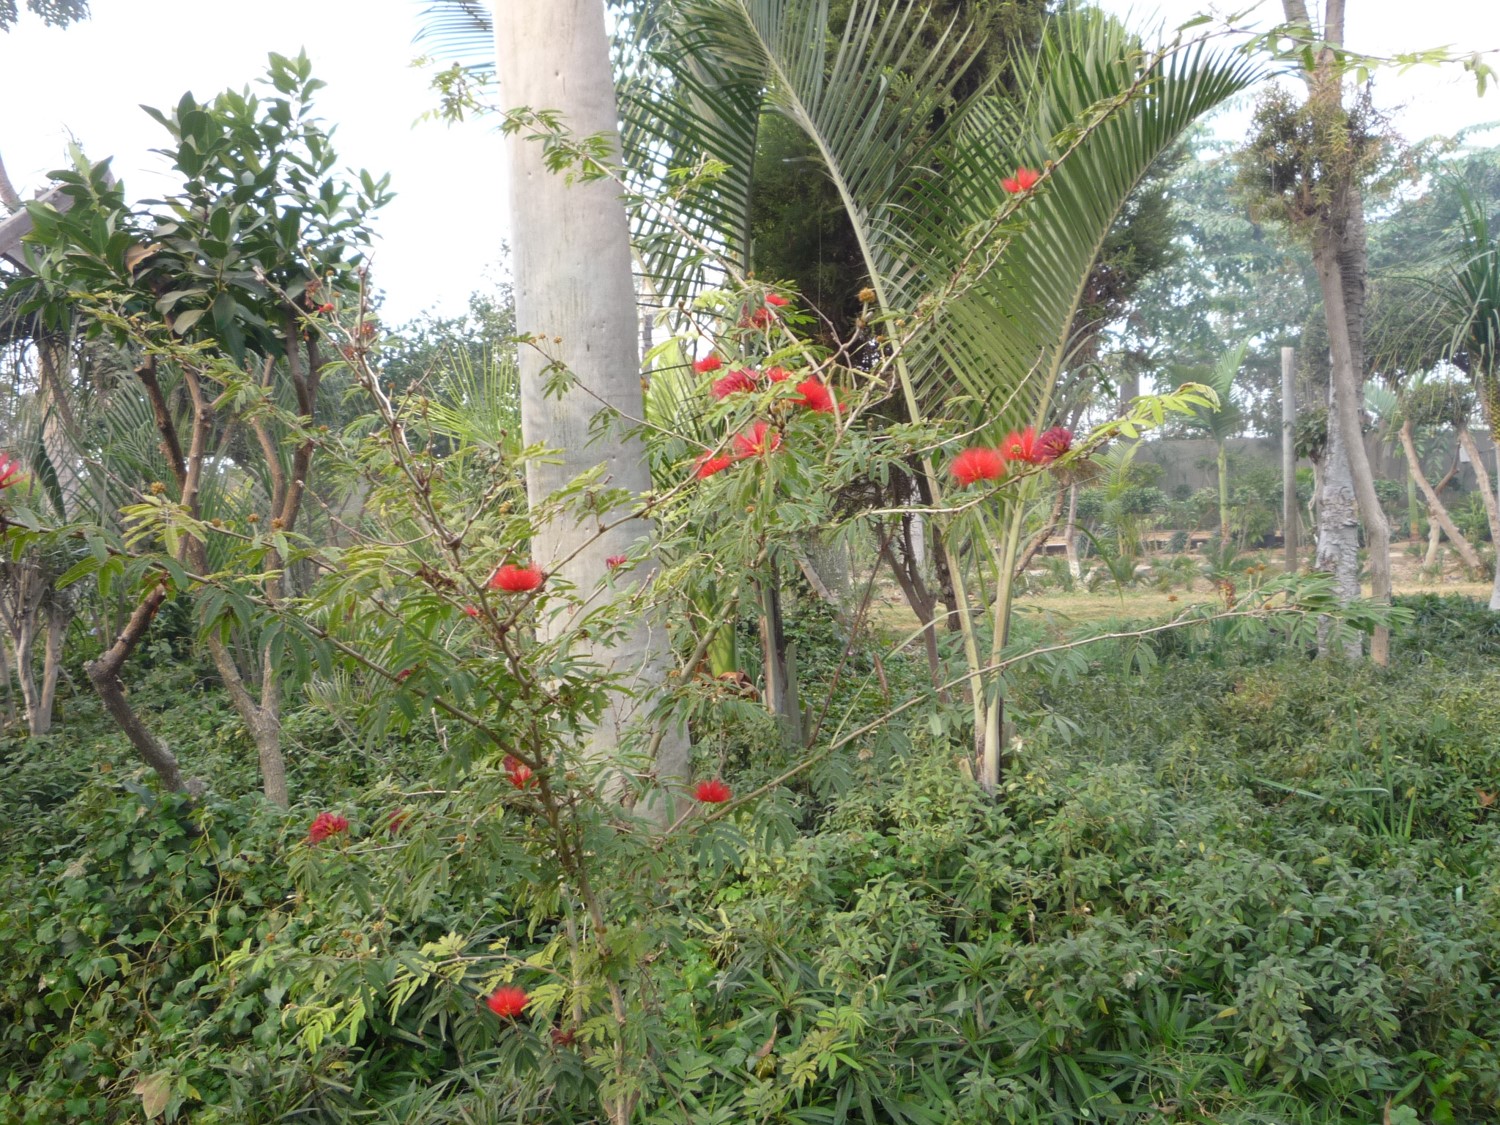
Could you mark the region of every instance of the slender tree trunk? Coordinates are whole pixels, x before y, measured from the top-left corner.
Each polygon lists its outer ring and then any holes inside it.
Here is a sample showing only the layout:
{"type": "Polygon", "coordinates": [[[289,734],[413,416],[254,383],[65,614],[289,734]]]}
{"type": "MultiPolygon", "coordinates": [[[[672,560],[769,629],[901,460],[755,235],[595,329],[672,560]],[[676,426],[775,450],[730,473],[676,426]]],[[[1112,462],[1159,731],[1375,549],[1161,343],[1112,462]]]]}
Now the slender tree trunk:
{"type": "Polygon", "coordinates": [[[1408,528],[1408,539],[1410,543],[1414,544],[1420,541],[1420,515],[1419,492],[1415,474],[1408,461],[1407,486],[1408,528]]]}
{"type": "MultiPolygon", "coordinates": [[[[523,439],[559,451],[559,463],[527,462],[527,491],[532,505],[540,504],[582,473],[602,464],[607,485],[641,496],[652,486],[644,443],[624,422],[615,424],[608,442],[592,441],[592,419],[607,407],[626,419],[643,417],[637,318],[627,217],[618,187],[607,179],[571,182],[546,167],[544,147],[521,130],[506,139],[517,330],[538,344],[520,349],[523,439]],[[574,382],[562,395],[547,395],[547,385],[561,367],[574,382]]],[[[498,0],[495,9],[497,67],[505,106],[556,111],[573,137],[616,137],[618,120],[603,0],[498,0]]],[[[664,621],[643,617],[614,644],[594,646],[592,656],[626,683],[627,691],[615,696],[591,735],[588,753],[597,760],[614,760],[627,727],[640,720],[660,693],[672,660],[664,621]]],[[[618,509],[597,514],[597,519],[555,518],[535,527],[534,560],[572,585],[587,600],[607,587],[607,557],[626,553],[652,529],[618,509]]],[[[690,749],[684,732],[663,732],[655,764],[657,781],[670,788],[688,775],[690,749]]],[[[543,635],[553,638],[572,627],[572,613],[558,612],[543,622],[543,635]]],[[[649,560],[633,574],[643,588],[656,572],[649,560]]]]}
{"type": "Polygon", "coordinates": [[[54,716],[57,683],[61,669],[67,631],[73,615],[71,605],[55,589],[51,595],[46,612],[47,630],[44,648],[44,659],[39,708],[39,718],[43,724],[42,734],[51,729],[54,716]]]}
{"type": "Polygon", "coordinates": [[[1019,579],[1030,566],[1032,562],[1054,533],[1061,518],[1065,496],[1068,490],[1060,484],[1057,488],[1049,514],[1041,528],[1035,533],[1020,554],[1012,573],[1012,580],[1019,579]]]}
{"type": "Polygon", "coordinates": [[[778,569],[773,559],[768,565],[769,577],[765,582],[759,584],[760,628],[763,656],[763,701],[767,709],[777,721],[785,745],[790,748],[801,746],[801,719],[794,664],[794,654],[787,642],[782,614],[778,569]]]}
{"type": "Polygon", "coordinates": [[[1228,483],[1227,448],[1225,442],[1219,441],[1216,460],[1218,476],[1220,533],[1220,546],[1227,546],[1230,540],[1229,494],[1228,483]]]}
{"type": "Polygon", "coordinates": [[[1064,536],[1065,540],[1065,555],[1070,576],[1076,581],[1081,578],[1081,567],[1077,547],[1077,502],[1078,490],[1077,483],[1069,484],[1067,513],[1064,536]]]}
{"type": "Polygon", "coordinates": [[[1437,492],[1426,479],[1415,446],[1410,419],[1405,419],[1400,430],[1400,436],[1407,463],[1409,478],[1420,488],[1427,503],[1429,518],[1435,529],[1440,528],[1459,553],[1465,565],[1476,574],[1481,570],[1481,561],[1475,549],[1457,528],[1437,492]]]}
{"type": "Polygon", "coordinates": [[[17,722],[17,716],[14,700],[15,691],[10,678],[9,638],[0,638],[0,683],[4,683],[5,697],[5,709],[4,722],[0,723],[0,727],[8,728],[17,722]]]}
{"type": "Polygon", "coordinates": [[[114,642],[98,659],[86,665],[85,670],[106,709],[131,742],[140,756],[157,774],[165,788],[172,791],[200,792],[202,788],[195,783],[192,788],[183,780],[177,758],[164,743],[160,742],[138,717],[128,703],[119,674],[124,664],[146,632],[167,595],[166,583],[158,583],[138,605],[114,642]]]}
{"type": "MultiPolygon", "coordinates": [[[[1467,453],[1474,471],[1484,506],[1496,556],[1496,564],[1489,609],[1500,612],[1500,499],[1497,499],[1493,481],[1486,467],[1482,456],[1467,427],[1459,430],[1459,440],[1467,453]]],[[[1496,447],[1500,452],[1500,443],[1496,447]]]]}

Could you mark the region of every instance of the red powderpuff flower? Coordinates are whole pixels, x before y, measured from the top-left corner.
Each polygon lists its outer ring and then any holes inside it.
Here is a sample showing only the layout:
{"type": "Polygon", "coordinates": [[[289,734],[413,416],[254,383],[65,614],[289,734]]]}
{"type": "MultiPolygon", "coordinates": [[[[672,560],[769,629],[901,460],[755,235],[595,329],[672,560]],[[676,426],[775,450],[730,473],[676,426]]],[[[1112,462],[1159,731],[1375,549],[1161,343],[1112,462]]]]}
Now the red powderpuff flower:
{"type": "Polygon", "coordinates": [[[697,361],[693,365],[694,371],[699,374],[707,374],[720,369],[723,365],[723,360],[718,356],[712,354],[702,359],[697,361]]]}
{"type": "Polygon", "coordinates": [[[511,593],[519,593],[532,591],[540,587],[544,581],[544,574],[535,567],[506,564],[498,568],[489,580],[489,587],[511,593]]]}
{"type": "Polygon", "coordinates": [[[331,303],[324,303],[319,306],[317,310],[320,314],[327,314],[333,312],[335,306],[331,303]]]}
{"type": "Polygon", "coordinates": [[[342,816],[326,812],[322,812],[317,815],[312,822],[308,833],[308,843],[318,844],[333,835],[346,832],[349,826],[348,820],[342,816]]]}
{"type": "Polygon", "coordinates": [[[520,760],[513,755],[507,753],[503,760],[503,768],[508,772],[514,772],[521,764],[520,760]]]}
{"type": "Polygon", "coordinates": [[[792,377],[792,372],[785,368],[780,366],[773,366],[766,370],[765,375],[769,382],[774,383],[779,383],[787,380],[792,377]]]}
{"type": "Polygon", "coordinates": [[[529,1002],[529,998],[525,990],[517,986],[502,986],[494,991],[486,1000],[488,1008],[501,1018],[512,1019],[520,1016],[529,1002]]]}
{"type": "Polygon", "coordinates": [[[1018,167],[1013,178],[1002,179],[1001,185],[1006,192],[1016,194],[1029,191],[1040,180],[1040,173],[1035,170],[1024,167],[1018,167]]]}
{"type": "Polygon", "coordinates": [[[954,459],[950,466],[950,472],[961,486],[966,487],[980,480],[996,480],[1002,477],[1005,471],[1005,459],[1000,450],[984,447],[975,447],[960,452],[954,459]]]}
{"type": "Polygon", "coordinates": [[[714,382],[711,389],[714,398],[721,401],[733,394],[755,390],[757,385],[754,371],[742,368],[733,370],[723,377],[714,382]]]}
{"type": "Polygon", "coordinates": [[[606,558],[605,562],[607,569],[614,570],[623,567],[628,561],[628,556],[624,555],[611,555],[606,558]]]}
{"type": "Polygon", "coordinates": [[[1070,450],[1073,439],[1072,431],[1064,427],[1055,427],[1043,433],[1036,441],[1035,452],[1037,463],[1046,464],[1065,454],[1070,450]]]}
{"type": "Polygon", "coordinates": [[[796,404],[807,408],[815,412],[834,413],[836,408],[834,398],[829,388],[818,379],[808,379],[799,383],[796,388],[800,393],[800,397],[793,400],[796,404]]]}
{"type": "Polygon", "coordinates": [[[733,440],[735,459],[739,460],[771,453],[778,449],[781,443],[780,435],[770,428],[768,422],[760,421],[753,424],[750,429],[736,435],[733,440]]]}
{"type": "Polygon", "coordinates": [[[726,803],[731,797],[731,791],[728,785],[719,778],[700,782],[694,787],[694,797],[700,802],[712,804],[726,803]]]}
{"type": "Polygon", "coordinates": [[[1019,433],[1012,431],[1007,436],[999,449],[1007,460],[1031,463],[1038,463],[1037,437],[1033,426],[1027,426],[1019,433]]]}
{"type": "Polygon", "coordinates": [[[789,303],[788,299],[776,293],[772,292],[767,294],[765,299],[767,304],[777,307],[784,307],[789,303]]]}
{"type": "Polygon", "coordinates": [[[7,488],[18,482],[21,469],[20,463],[12,460],[6,455],[0,453],[0,489],[7,488]]]}
{"type": "Polygon", "coordinates": [[[404,682],[416,671],[415,667],[408,667],[399,671],[395,677],[398,682],[404,682]]]}
{"type": "Polygon", "coordinates": [[[510,782],[516,789],[524,789],[529,788],[533,776],[533,772],[530,767],[522,763],[510,771],[510,782]]]}
{"type": "Polygon", "coordinates": [[[711,451],[706,451],[695,460],[694,474],[697,479],[704,479],[728,468],[734,464],[734,458],[726,455],[716,455],[711,451]]]}
{"type": "Polygon", "coordinates": [[[750,326],[761,329],[767,328],[775,319],[775,313],[771,308],[761,307],[748,317],[750,326]]]}
{"type": "Polygon", "coordinates": [[[480,615],[480,611],[478,607],[472,604],[466,604],[463,608],[463,612],[470,617],[477,617],[480,615]]]}

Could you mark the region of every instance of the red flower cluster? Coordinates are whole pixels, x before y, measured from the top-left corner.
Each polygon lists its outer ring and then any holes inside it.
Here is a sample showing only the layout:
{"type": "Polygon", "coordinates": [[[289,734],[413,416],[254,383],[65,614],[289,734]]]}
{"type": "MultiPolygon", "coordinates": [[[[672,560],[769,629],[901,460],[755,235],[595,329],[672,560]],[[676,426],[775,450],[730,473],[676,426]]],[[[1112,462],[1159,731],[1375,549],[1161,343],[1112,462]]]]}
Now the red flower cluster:
{"type": "Polygon", "coordinates": [[[1070,450],[1073,438],[1071,431],[1063,427],[1056,427],[1038,436],[1033,426],[1027,426],[1021,431],[1011,431],[999,448],[976,447],[964,450],[956,456],[950,466],[950,471],[961,487],[966,487],[980,480],[996,480],[1004,475],[1006,462],[1010,461],[1041,465],[1049,464],[1070,450]]]}
{"type": "Polygon", "coordinates": [[[11,460],[6,454],[0,454],[0,489],[8,488],[17,482],[21,471],[21,463],[11,460]]]}
{"type": "Polygon", "coordinates": [[[766,370],[765,375],[769,382],[774,383],[779,383],[787,380],[792,377],[792,373],[786,368],[779,366],[772,366],[766,370]]]}
{"type": "Polygon", "coordinates": [[[544,583],[544,575],[538,568],[527,566],[517,566],[513,564],[504,564],[497,569],[489,580],[489,587],[511,593],[521,593],[536,590],[544,583]]]}
{"type": "Polygon", "coordinates": [[[717,804],[727,802],[731,797],[731,791],[728,785],[719,778],[699,782],[694,789],[694,797],[702,803],[717,804]]]}
{"type": "Polygon", "coordinates": [[[767,304],[777,307],[784,307],[789,303],[788,299],[776,293],[772,292],[767,294],[766,299],[767,304]]]}
{"type": "Polygon", "coordinates": [[[1035,170],[1024,167],[1018,167],[1013,178],[1003,178],[1000,184],[1007,193],[1017,194],[1029,191],[1040,180],[1040,173],[1035,170]]]}
{"type": "Polygon", "coordinates": [[[697,361],[693,365],[694,371],[698,374],[707,374],[720,369],[723,365],[722,359],[716,355],[710,354],[709,356],[697,361]]]}
{"type": "Polygon", "coordinates": [[[996,480],[1003,476],[1005,471],[1005,458],[1000,450],[981,447],[965,449],[955,457],[950,467],[950,471],[961,487],[966,487],[980,480],[996,480]]]}
{"type": "Polygon", "coordinates": [[[699,455],[695,462],[694,475],[699,479],[704,479],[728,468],[734,464],[734,458],[726,455],[716,455],[711,451],[706,451],[699,455]]]}
{"type": "Polygon", "coordinates": [[[770,427],[767,422],[757,421],[748,430],[736,435],[733,440],[735,459],[740,460],[768,454],[778,449],[781,443],[780,435],[770,427]]]}
{"type": "Polygon", "coordinates": [[[472,604],[466,604],[463,608],[463,612],[470,617],[478,617],[481,612],[478,607],[472,604]]]}
{"type": "Polygon", "coordinates": [[[349,826],[348,820],[340,815],[321,811],[313,820],[308,833],[308,843],[318,844],[333,835],[346,832],[349,826]]]}
{"type": "Polygon", "coordinates": [[[752,391],[757,388],[756,374],[751,370],[743,368],[733,370],[713,383],[711,390],[714,398],[721,401],[733,394],[752,391]]]}
{"type": "Polygon", "coordinates": [[[624,566],[628,561],[628,556],[624,555],[610,555],[605,560],[606,567],[611,570],[617,569],[624,566]]]}
{"type": "Polygon", "coordinates": [[[1039,463],[1046,464],[1067,453],[1072,447],[1073,433],[1065,427],[1055,427],[1043,433],[1037,440],[1035,447],[1039,463]]]}
{"type": "Polygon", "coordinates": [[[534,771],[527,765],[511,754],[506,754],[503,760],[503,767],[506,771],[513,786],[518,789],[526,789],[531,787],[534,771]]]}
{"type": "Polygon", "coordinates": [[[488,1008],[501,1018],[513,1019],[521,1015],[529,1002],[529,997],[523,988],[516,986],[502,986],[494,991],[486,1000],[488,1008]]]}
{"type": "Polygon", "coordinates": [[[835,413],[836,409],[834,398],[828,387],[818,379],[810,378],[797,384],[796,388],[801,396],[792,401],[815,412],[828,413],[835,413]]]}

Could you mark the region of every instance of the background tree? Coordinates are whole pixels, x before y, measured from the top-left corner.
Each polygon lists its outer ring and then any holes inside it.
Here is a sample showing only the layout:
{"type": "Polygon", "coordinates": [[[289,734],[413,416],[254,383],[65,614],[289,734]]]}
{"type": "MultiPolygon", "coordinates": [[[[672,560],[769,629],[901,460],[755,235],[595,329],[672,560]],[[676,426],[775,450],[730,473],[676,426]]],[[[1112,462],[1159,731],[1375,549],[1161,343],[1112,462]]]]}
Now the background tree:
{"type": "MultiPolygon", "coordinates": [[[[1365,369],[1364,324],[1367,255],[1362,184],[1381,147],[1373,132],[1367,94],[1350,109],[1344,105],[1344,0],[1329,0],[1313,53],[1301,73],[1309,92],[1305,104],[1296,107],[1283,92],[1268,93],[1258,108],[1256,130],[1245,159],[1246,177],[1262,204],[1270,205],[1308,240],[1319,283],[1331,354],[1329,438],[1319,505],[1318,565],[1334,573],[1345,598],[1360,597],[1358,527],[1362,517],[1367,539],[1374,598],[1387,603],[1391,595],[1389,533],[1362,438],[1361,410],[1365,369]]],[[[1312,37],[1312,24],[1303,0],[1283,0],[1287,22],[1312,37]]],[[[1371,658],[1381,665],[1389,660],[1389,632],[1378,629],[1372,638],[1371,658]]]]}
{"type": "MultiPolygon", "coordinates": [[[[386,183],[363,173],[353,188],[332,175],[337,158],[311,110],[310,99],[319,87],[307,59],[272,56],[266,97],[230,92],[204,104],[186,95],[172,111],[147,110],[171,135],[170,155],[184,182],[180,193],[137,210],[129,207],[104,165],[83,163],[58,177],[74,204],[66,211],[32,205],[37,276],[15,283],[28,296],[21,308],[49,327],[79,312],[95,332],[135,351],[137,379],[151,406],[174,502],[188,521],[232,515],[248,521],[250,537],[264,544],[263,568],[244,580],[272,603],[290,594],[284,539],[301,518],[315,451],[319,389],[329,357],[311,319],[345,305],[356,326],[347,347],[364,348],[375,327],[363,318],[359,248],[368,239],[367,215],[386,199],[386,183]],[[222,481],[235,470],[252,481],[236,503],[222,481]]],[[[290,666],[280,632],[258,635],[218,600],[199,603],[205,614],[203,642],[257,748],[266,795],[282,806],[289,800],[281,740],[280,704],[290,666]]],[[[118,676],[169,596],[189,593],[179,570],[143,571],[142,597],[126,625],[88,672],[103,701],[169,786],[181,785],[174,758],[129,705],[118,676]]],[[[166,531],[164,545],[173,562],[203,575],[214,570],[215,548],[200,533],[166,531]]],[[[160,507],[169,485],[159,480],[142,482],[137,506],[160,507]]]]}

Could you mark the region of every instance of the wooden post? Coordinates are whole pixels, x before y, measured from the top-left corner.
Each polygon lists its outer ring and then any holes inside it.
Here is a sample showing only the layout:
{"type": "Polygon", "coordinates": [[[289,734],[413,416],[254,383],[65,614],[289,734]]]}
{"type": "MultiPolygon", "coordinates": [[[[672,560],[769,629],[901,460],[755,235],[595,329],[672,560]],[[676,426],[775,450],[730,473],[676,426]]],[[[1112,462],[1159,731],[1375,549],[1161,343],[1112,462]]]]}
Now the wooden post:
{"type": "Polygon", "coordinates": [[[1293,347],[1283,347],[1281,351],[1282,395],[1283,528],[1286,573],[1294,573],[1298,568],[1298,533],[1300,520],[1296,491],[1296,458],[1295,445],[1296,411],[1294,377],[1295,367],[1293,347]]]}

